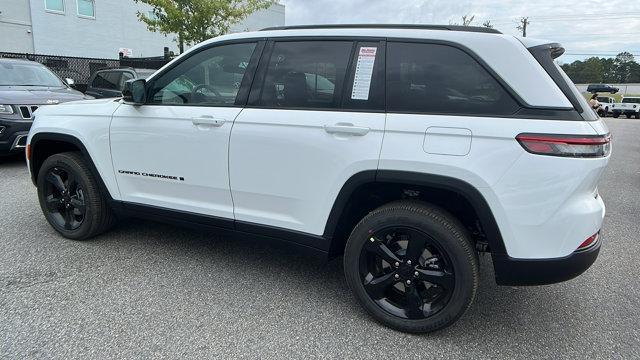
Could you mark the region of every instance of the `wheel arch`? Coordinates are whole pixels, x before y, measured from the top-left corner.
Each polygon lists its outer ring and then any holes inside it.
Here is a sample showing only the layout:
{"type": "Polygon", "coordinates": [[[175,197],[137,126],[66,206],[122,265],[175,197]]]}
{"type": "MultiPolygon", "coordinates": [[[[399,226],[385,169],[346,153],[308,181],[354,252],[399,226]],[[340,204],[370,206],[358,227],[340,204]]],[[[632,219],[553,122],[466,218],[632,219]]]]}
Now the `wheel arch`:
{"type": "MultiPolygon", "coordinates": [[[[388,202],[404,198],[412,198],[405,192],[414,190],[421,191],[426,191],[427,201],[433,196],[443,196],[441,200],[450,201],[452,196],[459,201],[462,205],[471,207],[483,232],[491,254],[506,254],[503,238],[491,209],[484,197],[477,188],[465,181],[446,176],[405,171],[387,170],[372,170],[358,173],[347,180],[336,197],[326,224],[323,236],[330,240],[330,256],[335,256],[341,253],[352,228],[368,212],[388,202]],[[390,190],[395,191],[388,195],[390,190]]],[[[445,210],[450,210],[444,202],[445,210]]]]}
{"type": "Polygon", "coordinates": [[[70,151],[75,151],[80,152],[82,156],[85,160],[92,174],[97,180],[100,191],[106,196],[108,200],[112,201],[113,199],[99,172],[96,167],[93,160],[88,151],[80,139],[72,135],[56,133],[43,132],[34,134],[31,138],[30,143],[30,151],[29,168],[33,184],[37,186],[37,180],[38,174],[42,165],[47,158],[55,154],[70,151]]]}

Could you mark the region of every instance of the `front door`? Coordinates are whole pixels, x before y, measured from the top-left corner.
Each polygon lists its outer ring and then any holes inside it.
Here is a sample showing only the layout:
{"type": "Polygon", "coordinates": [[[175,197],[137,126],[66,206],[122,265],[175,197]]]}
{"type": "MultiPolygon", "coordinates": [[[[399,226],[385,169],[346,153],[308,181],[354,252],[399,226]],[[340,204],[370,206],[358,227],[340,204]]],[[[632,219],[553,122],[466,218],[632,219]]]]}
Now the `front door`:
{"type": "Polygon", "coordinates": [[[210,47],[196,52],[156,76],[147,83],[148,93],[145,105],[122,104],[114,114],[110,131],[110,139],[113,163],[122,201],[224,218],[233,219],[233,212],[228,173],[228,150],[230,133],[234,120],[243,109],[237,101],[246,71],[256,46],[253,42],[210,47]]]}

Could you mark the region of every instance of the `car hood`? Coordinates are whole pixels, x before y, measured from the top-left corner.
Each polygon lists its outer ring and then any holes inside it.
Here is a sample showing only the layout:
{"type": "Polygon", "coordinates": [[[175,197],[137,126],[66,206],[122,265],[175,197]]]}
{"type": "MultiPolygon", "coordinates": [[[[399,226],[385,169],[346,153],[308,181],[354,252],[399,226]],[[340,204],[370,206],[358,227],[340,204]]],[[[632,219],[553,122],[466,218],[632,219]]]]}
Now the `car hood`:
{"type": "Polygon", "coordinates": [[[53,104],[77,100],[88,99],[90,98],[78,91],[64,87],[53,87],[9,86],[0,86],[0,104],[29,105],[53,104]]]}

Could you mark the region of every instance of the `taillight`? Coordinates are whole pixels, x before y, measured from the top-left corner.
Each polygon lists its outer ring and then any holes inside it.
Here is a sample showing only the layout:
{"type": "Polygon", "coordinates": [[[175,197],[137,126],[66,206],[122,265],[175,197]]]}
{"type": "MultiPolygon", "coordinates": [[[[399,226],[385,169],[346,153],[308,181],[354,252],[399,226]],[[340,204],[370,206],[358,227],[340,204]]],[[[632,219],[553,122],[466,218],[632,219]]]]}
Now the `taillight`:
{"type": "Polygon", "coordinates": [[[585,240],[577,249],[578,250],[584,250],[589,248],[595,245],[597,242],[599,236],[599,232],[598,232],[585,240]]]}
{"type": "Polygon", "coordinates": [[[530,153],[542,155],[569,157],[578,157],[587,158],[608,156],[610,152],[610,134],[593,136],[589,135],[570,135],[538,134],[524,133],[516,136],[516,139],[524,149],[530,153]]]}

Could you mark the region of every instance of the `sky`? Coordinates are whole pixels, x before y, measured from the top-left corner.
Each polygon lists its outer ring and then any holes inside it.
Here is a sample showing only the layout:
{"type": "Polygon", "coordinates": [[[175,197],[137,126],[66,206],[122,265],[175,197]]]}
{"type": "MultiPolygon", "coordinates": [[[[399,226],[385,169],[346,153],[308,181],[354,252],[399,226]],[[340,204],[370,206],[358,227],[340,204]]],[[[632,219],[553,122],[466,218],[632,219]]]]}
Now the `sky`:
{"type": "Polygon", "coordinates": [[[519,18],[528,17],[530,22],[527,31],[527,36],[560,42],[566,50],[565,55],[558,59],[563,64],[593,56],[608,57],[627,50],[636,56],[636,61],[640,61],[640,0],[611,0],[603,1],[581,0],[547,0],[527,1],[505,0],[370,0],[280,0],[286,7],[286,25],[311,24],[351,23],[451,24],[461,22],[462,15],[476,15],[472,25],[480,25],[488,19],[495,28],[506,34],[522,35],[516,28],[519,18]]]}

